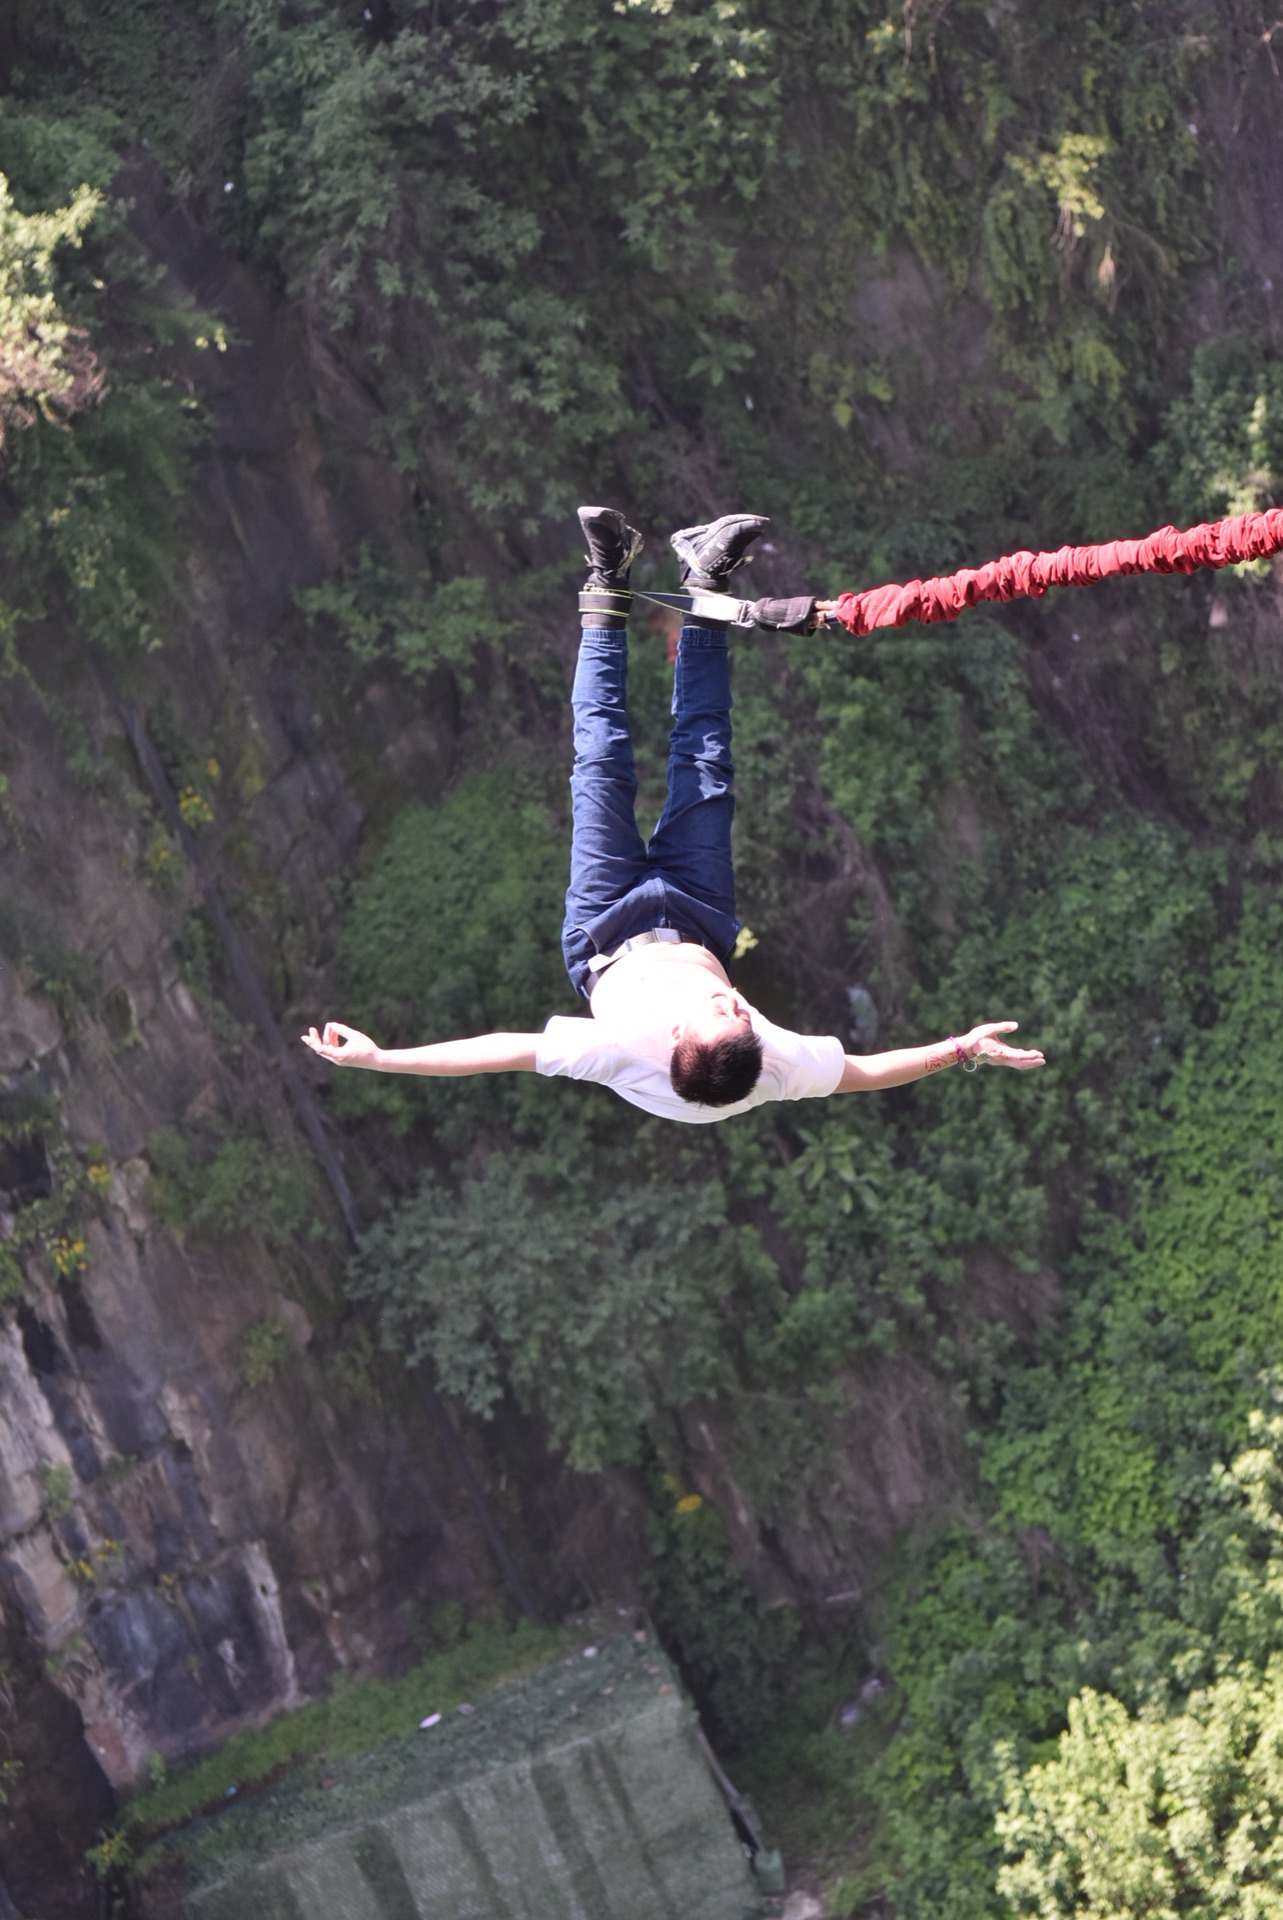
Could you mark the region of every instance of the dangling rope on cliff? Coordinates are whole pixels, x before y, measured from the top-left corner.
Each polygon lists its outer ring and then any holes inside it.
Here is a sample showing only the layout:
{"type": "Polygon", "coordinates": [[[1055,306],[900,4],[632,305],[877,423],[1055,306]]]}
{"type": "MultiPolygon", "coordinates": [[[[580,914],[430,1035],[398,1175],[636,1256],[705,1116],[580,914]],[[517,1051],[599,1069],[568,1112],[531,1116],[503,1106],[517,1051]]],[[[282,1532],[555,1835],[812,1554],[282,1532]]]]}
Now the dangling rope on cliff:
{"type": "Polygon", "coordinates": [[[1179,531],[1170,525],[1142,538],[1078,547],[1066,546],[1052,552],[1015,551],[975,569],[963,569],[951,575],[884,586],[818,603],[816,611],[860,636],[878,628],[954,620],[964,610],[983,602],[1005,602],[1021,596],[1041,597],[1053,586],[1087,586],[1108,577],[1145,573],[1184,574],[1267,558],[1283,550],[1283,509],[1273,508],[1179,531]]]}

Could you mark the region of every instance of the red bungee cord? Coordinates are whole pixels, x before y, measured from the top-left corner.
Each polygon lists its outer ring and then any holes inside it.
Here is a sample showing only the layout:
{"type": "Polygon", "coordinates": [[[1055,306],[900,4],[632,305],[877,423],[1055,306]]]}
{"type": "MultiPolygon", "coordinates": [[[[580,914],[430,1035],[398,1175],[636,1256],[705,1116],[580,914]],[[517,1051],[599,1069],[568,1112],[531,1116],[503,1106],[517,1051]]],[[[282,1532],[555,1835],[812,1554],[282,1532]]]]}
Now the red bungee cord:
{"type": "Polygon", "coordinates": [[[1140,540],[1125,540],[1039,553],[1020,551],[948,576],[887,585],[861,593],[844,593],[833,604],[832,616],[856,635],[915,622],[930,623],[953,620],[965,609],[987,601],[1004,602],[1020,596],[1042,597],[1052,586],[1084,586],[1114,575],[1190,573],[1268,557],[1283,550],[1283,509],[1273,508],[1179,531],[1169,525],[1140,540]]]}

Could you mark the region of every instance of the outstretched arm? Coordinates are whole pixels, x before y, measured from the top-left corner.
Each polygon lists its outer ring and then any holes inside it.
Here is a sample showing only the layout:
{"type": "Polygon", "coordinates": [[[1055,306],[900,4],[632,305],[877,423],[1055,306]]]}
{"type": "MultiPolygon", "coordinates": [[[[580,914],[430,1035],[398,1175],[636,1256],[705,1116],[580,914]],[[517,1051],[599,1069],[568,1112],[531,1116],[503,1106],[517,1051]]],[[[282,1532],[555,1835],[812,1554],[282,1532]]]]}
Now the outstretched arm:
{"type": "Polygon", "coordinates": [[[536,1070],[537,1033],[494,1033],[404,1049],[381,1049],[361,1032],[335,1022],[328,1022],[320,1034],[314,1026],[302,1037],[303,1043],[322,1058],[336,1065],[360,1067],[381,1072],[457,1077],[481,1073],[536,1070]]]}
{"type": "Polygon", "coordinates": [[[1024,1071],[1045,1064],[1041,1051],[1015,1048],[998,1037],[1017,1029],[1016,1022],[999,1022],[978,1026],[965,1035],[922,1047],[901,1049],[868,1056],[849,1055],[836,1092],[868,1091],[886,1089],[913,1082],[941,1070],[972,1060],[1024,1071]]]}

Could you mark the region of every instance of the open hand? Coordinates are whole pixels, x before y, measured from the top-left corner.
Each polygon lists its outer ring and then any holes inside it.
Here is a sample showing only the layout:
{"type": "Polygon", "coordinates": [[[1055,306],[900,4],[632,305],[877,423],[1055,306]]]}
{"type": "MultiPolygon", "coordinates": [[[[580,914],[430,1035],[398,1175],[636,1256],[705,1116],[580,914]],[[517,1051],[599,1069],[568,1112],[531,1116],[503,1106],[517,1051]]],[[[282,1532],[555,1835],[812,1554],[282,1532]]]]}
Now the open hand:
{"type": "Polygon", "coordinates": [[[1041,1051],[1020,1049],[1007,1044],[1000,1036],[1017,1030],[1018,1022],[1008,1021],[977,1026],[961,1038],[961,1043],[969,1058],[990,1066],[1004,1066],[1022,1071],[1046,1064],[1041,1051]]]}
{"type": "Polygon", "coordinates": [[[341,1066],[375,1067],[379,1056],[379,1049],[368,1037],[356,1030],[336,1022],[327,1022],[320,1034],[314,1026],[301,1037],[304,1044],[325,1060],[341,1066]]]}

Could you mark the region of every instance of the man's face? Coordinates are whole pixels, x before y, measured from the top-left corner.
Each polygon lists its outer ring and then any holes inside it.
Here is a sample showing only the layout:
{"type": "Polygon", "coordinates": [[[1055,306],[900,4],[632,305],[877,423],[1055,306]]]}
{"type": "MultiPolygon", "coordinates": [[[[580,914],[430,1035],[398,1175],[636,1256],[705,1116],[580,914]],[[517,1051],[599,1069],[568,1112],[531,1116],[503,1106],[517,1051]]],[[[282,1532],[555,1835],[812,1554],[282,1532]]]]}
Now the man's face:
{"type": "Polygon", "coordinates": [[[714,988],[707,1001],[671,1029],[674,1047],[685,1039],[709,1046],[733,1033],[751,1030],[751,1007],[733,988],[714,988]]]}

